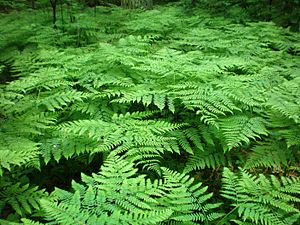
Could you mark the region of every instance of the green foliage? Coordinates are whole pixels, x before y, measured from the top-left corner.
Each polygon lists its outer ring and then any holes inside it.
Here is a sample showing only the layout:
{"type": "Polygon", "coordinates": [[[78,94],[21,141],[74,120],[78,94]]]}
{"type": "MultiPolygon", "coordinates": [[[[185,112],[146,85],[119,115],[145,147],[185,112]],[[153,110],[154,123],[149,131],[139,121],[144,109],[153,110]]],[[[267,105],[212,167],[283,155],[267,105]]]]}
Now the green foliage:
{"type": "Polygon", "coordinates": [[[1,149],[0,147],[1,155],[0,157],[1,161],[0,173],[2,176],[3,172],[3,168],[10,170],[11,170],[11,167],[16,166],[26,165],[30,164],[39,167],[39,152],[38,143],[36,143],[28,139],[15,137],[12,137],[1,135],[2,138],[0,144],[1,142],[1,149]]]}
{"type": "Polygon", "coordinates": [[[26,0],[18,0],[14,1],[6,0],[1,0],[0,3],[1,11],[5,12],[13,9],[22,9],[26,8],[27,3],[26,0]]]}
{"type": "MultiPolygon", "coordinates": [[[[244,19],[239,24],[223,17],[213,17],[199,7],[189,11],[181,2],[162,6],[154,6],[154,10],[119,8],[113,5],[86,7],[73,1],[59,1],[56,26],[54,30],[49,1],[35,5],[39,9],[31,11],[24,10],[1,15],[0,56],[0,204],[1,224],[43,224],[46,220],[51,224],[262,224],[298,224],[299,208],[299,170],[300,126],[299,33],[293,33],[270,22],[249,22],[243,14],[238,14],[244,19]],[[241,167],[241,172],[233,173],[227,167],[234,171],[241,167]]],[[[249,9],[258,1],[247,1],[242,5],[236,0],[236,9],[249,9]]],[[[221,12],[225,1],[218,1],[221,12]]],[[[217,2],[211,0],[208,8],[217,2]]]]}
{"type": "Polygon", "coordinates": [[[9,205],[13,208],[15,212],[21,216],[25,216],[26,214],[30,214],[35,210],[40,208],[40,206],[39,202],[40,198],[45,197],[46,195],[43,190],[38,190],[38,186],[32,187],[30,187],[28,183],[24,185],[19,182],[15,183],[14,183],[10,180],[1,177],[0,196],[0,210],[2,211],[4,207],[8,204],[9,205]]]}
{"type": "Polygon", "coordinates": [[[222,196],[231,200],[232,204],[231,205],[235,209],[230,213],[237,213],[239,218],[240,216],[243,221],[248,221],[257,224],[293,224],[299,220],[300,214],[299,209],[293,204],[297,204],[300,200],[296,195],[299,193],[299,178],[291,178],[281,177],[279,179],[272,175],[269,180],[265,175],[261,174],[258,176],[254,176],[243,170],[235,174],[226,167],[224,170],[223,177],[224,188],[222,191],[222,196]]]}
{"type": "Polygon", "coordinates": [[[273,21],[283,26],[290,26],[292,31],[299,31],[300,20],[299,11],[300,9],[299,0],[236,0],[198,0],[201,6],[205,6],[206,8],[210,9],[210,11],[224,14],[228,17],[236,21],[254,20],[258,20],[273,21]]]}
{"type": "Polygon", "coordinates": [[[207,187],[201,187],[201,183],[195,184],[193,179],[186,175],[175,172],[163,167],[163,179],[151,181],[143,175],[138,175],[133,163],[120,158],[115,157],[107,159],[106,163],[102,166],[101,171],[91,177],[82,174],[82,180],[84,184],[73,183],[74,194],[60,189],[55,190],[49,200],[45,199],[41,201],[42,210],[45,218],[58,224],[133,224],[157,224],[162,222],[181,221],[187,224],[197,224],[193,222],[200,221],[205,222],[214,220],[222,215],[211,211],[220,205],[218,204],[209,204],[205,202],[212,197],[212,194],[205,194],[207,187]]]}
{"type": "Polygon", "coordinates": [[[219,125],[221,131],[223,136],[224,136],[224,141],[228,149],[235,148],[233,147],[238,147],[243,142],[250,143],[250,138],[254,139],[256,138],[260,138],[260,135],[267,135],[267,131],[264,125],[264,122],[262,118],[256,117],[250,118],[246,116],[236,115],[235,116],[231,116],[225,119],[220,120],[219,125]]]}
{"type": "Polygon", "coordinates": [[[290,168],[297,167],[298,158],[297,153],[298,149],[294,147],[287,147],[285,142],[275,141],[272,142],[260,143],[252,148],[252,152],[249,153],[249,157],[245,165],[246,169],[261,167],[270,168],[274,168],[274,170],[281,170],[281,168],[290,168]]]}

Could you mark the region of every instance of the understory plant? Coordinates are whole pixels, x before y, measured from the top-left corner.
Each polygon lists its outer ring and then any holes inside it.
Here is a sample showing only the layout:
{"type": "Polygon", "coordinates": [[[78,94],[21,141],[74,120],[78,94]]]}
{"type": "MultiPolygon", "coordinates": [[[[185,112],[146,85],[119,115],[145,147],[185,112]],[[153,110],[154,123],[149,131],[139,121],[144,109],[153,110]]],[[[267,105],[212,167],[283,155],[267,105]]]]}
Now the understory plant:
{"type": "Polygon", "coordinates": [[[188,13],[182,5],[174,3],[164,6],[154,6],[153,10],[135,9],[129,10],[112,6],[93,9],[71,8],[65,2],[54,29],[49,11],[39,10],[5,14],[1,17],[0,60],[0,224],[46,224],[191,224],[299,224],[299,204],[300,182],[299,178],[300,116],[300,36],[270,22],[248,22],[240,25],[222,17],[213,17],[201,9],[188,13]]]}

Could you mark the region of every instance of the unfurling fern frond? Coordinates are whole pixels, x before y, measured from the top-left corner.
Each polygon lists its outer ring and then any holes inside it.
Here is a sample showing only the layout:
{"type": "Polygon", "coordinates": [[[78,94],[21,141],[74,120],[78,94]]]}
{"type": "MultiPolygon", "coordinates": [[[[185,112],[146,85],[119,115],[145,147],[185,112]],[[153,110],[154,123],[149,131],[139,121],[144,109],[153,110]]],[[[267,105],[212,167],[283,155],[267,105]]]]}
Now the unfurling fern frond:
{"type": "Polygon", "coordinates": [[[187,224],[194,224],[198,221],[206,222],[215,220],[222,215],[211,211],[220,205],[218,204],[210,204],[206,201],[211,198],[212,194],[206,194],[207,187],[201,187],[201,183],[194,183],[193,179],[186,175],[171,171],[163,167],[163,180],[156,180],[152,181],[143,175],[137,175],[137,169],[134,169],[133,164],[123,159],[115,157],[109,157],[99,173],[95,174],[91,177],[82,175],[83,184],[73,182],[74,193],[69,192],[57,189],[52,193],[52,197],[41,201],[43,216],[46,220],[59,224],[69,225],[74,224],[156,224],[164,222],[180,221],[187,224]]]}
{"type": "Polygon", "coordinates": [[[296,195],[300,192],[300,178],[290,178],[282,177],[279,179],[274,176],[268,178],[262,174],[258,176],[254,176],[243,170],[238,173],[234,173],[227,168],[225,168],[223,174],[223,183],[222,196],[230,200],[234,208],[231,212],[236,214],[236,219],[240,218],[244,221],[249,222],[253,222],[257,224],[272,225],[276,224],[281,225],[290,225],[295,223],[300,217],[300,211],[292,204],[300,202],[300,198],[296,195]]]}

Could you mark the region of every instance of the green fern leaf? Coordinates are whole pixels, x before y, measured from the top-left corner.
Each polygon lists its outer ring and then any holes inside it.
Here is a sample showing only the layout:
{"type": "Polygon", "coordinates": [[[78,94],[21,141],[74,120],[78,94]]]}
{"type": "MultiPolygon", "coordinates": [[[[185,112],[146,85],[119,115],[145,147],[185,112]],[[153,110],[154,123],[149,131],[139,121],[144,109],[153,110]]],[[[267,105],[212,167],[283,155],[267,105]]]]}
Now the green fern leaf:
{"type": "Polygon", "coordinates": [[[300,201],[300,199],[292,194],[299,192],[299,179],[289,179],[282,177],[280,178],[285,182],[281,182],[273,176],[271,177],[271,181],[265,176],[261,174],[258,176],[251,175],[245,171],[241,171],[240,173],[233,173],[227,168],[225,168],[223,174],[223,184],[222,196],[232,201],[232,206],[234,206],[238,213],[238,217],[243,219],[245,221],[270,225],[273,224],[292,224],[296,220],[292,220],[290,216],[294,218],[299,218],[300,216],[299,210],[293,205],[291,203],[300,201]],[[289,194],[288,190],[290,189],[289,185],[293,186],[292,190],[289,194]]]}
{"type": "Polygon", "coordinates": [[[25,216],[25,214],[30,214],[35,210],[36,210],[40,209],[40,205],[39,202],[40,198],[46,197],[46,195],[45,190],[38,190],[38,187],[31,187],[27,184],[23,185],[19,183],[14,184],[10,182],[6,182],[2,179],[1,178],[0,195],[0,201],[10,205],[16,213],[22,216],[25,216]]]}
{"type": "Polygon", "coordinates": [[[1,176],[3,172],[3,168],[4,168],[10,171],[13,166],[17,166],[28,165],[28,163],[32,163],[30,164],[35,166],[33,167],[39,168],[39,158],[40,152],[38,147],[39,143],[36,143],[28,139],[20,137],[6,136],[0,132],[0,174],[1,176]]]}
{"type": "Polygon", "coordinates": [[[226,151],[239,146],[243,143],[249,144],[251,139],[255,140],[257,138],[261,138],[261,135],[268,135],[268,133],[265,127],[265,122],[262,118],[258,117],[249,118],[249,117],[242,115],[235,115],[224,119],[220,119],[218,123],[226,145],[225,147],[225,151],[226,151]]]}
{"type": "Polygon", "coordinates": [[[151,181],[144,175],[137,175],[137,169],[133,168],[133,164],[121,158],[115,157],[109,157],[98,174],[93,174],[93,178],[82,174],[82,180],[85,184],[78,184],[73,182],[74,193],[56,189],[49,198],[41,200],[41,204],[45,219],[60,224],[90,224],[92,221],[98,224],[115,223],[118,221],[123,224],[156,224],[169,221],[180,221],[190,223],[194,221],[213,221],[221,216],[217,213],[208,213],[217,207],[221,204],[210,204],[205,201],[211,198],[212,194],[206,194],[207,187],[201,187],[201,183],[195,184],[193,179],[186,175],[171,171],[165,168],[162,170],[164,179],[151,181]]]}

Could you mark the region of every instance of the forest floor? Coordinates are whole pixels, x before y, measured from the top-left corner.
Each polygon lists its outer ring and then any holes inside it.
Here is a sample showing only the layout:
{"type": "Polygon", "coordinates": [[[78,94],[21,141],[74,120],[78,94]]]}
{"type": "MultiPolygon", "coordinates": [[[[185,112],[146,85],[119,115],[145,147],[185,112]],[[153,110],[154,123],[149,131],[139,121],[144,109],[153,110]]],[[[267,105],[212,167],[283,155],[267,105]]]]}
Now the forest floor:
{"type": "MultiPolygon", "coordinates": [[[[100,211],[105,211],[101,218],[114,224],[114,216],[109,217],[112,205],[117,208],[127,222],[131,212],[149,219],[151,210],[157,214],[154,224],[165,221],[206,222],[210,224],[258,224],[296,224],[299,219],[299,205],[300,181],[300,34],[291,32],[270,22],[252,22],[242,18],[227,18],[211,15],[203,9],[188,10],[177,4],[155,6],[153,10],[128,10],[116,7],[81,8],[81,6],[63,7],[58,11],[56,28],[53,28],[51,10],[26,10],[0,15],[0,208],[1,218],[17,222],[23,217],[36,219],[34,212],[41,207],[43,213],[37,215],[58,224],[74,224],[84,210],[68,211],[69,215],[79,215],[73,222],[65,220],[65,215],[53,212],[60,207],[69,210],[68,206],[100,193],[92,190],[94,182],[99,182],[109,199],[102,200],[110,206],[94,211],[88,218],[95,219],[100,211]],[[129,190],[137,190],[145,176],[151,180],[162,179],[152,191],[165,191],[160,197],[142,194],[119,201],[113,191],[125,193],[128,183],[134,187],[129,190]],[[70,204],[71,193],[53,191],[57,188],[77,191],[70,204]],[[100,170],[104,174],[93,177],[80,176],[81,172],[90,175],[100,170]],[[86,189],[71,180],[81,181],[92,189],[86,189]],[[201,181],[207,188],[198,190],[201,181]],[[195,202],[195,195],[203,200],[195,202]],[[200,206],[208,201],[207,208],[200,206]],[[46,194],[53,192],[54,198],[46,194]]],[[[82,216],[79,224],[93,224],[86,217],[82,216]]],[[[90,202],[90,207],[100,207],[90,202]]],[[[34,222],[22,221],[29,225],[34,222]]]]}

